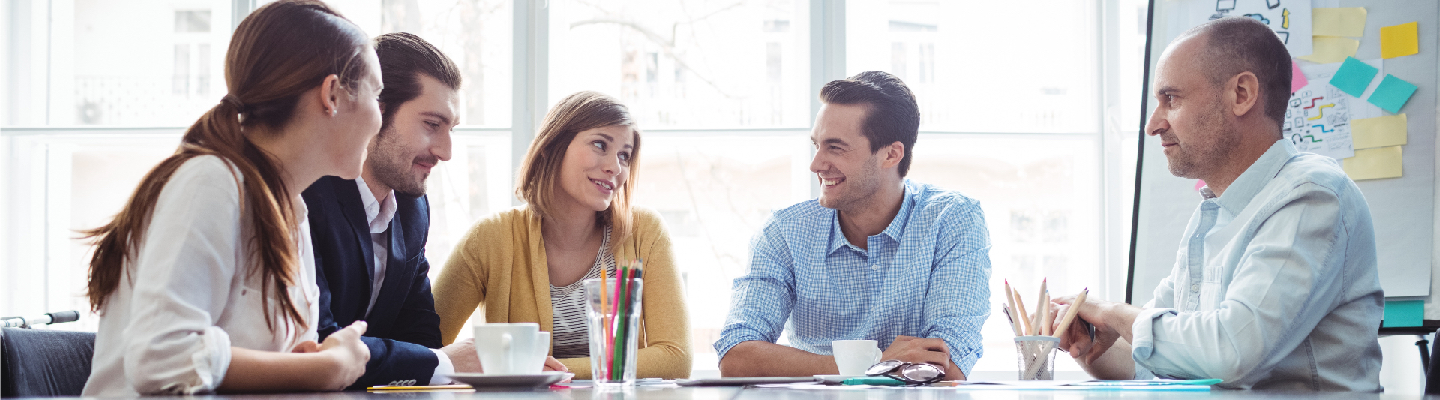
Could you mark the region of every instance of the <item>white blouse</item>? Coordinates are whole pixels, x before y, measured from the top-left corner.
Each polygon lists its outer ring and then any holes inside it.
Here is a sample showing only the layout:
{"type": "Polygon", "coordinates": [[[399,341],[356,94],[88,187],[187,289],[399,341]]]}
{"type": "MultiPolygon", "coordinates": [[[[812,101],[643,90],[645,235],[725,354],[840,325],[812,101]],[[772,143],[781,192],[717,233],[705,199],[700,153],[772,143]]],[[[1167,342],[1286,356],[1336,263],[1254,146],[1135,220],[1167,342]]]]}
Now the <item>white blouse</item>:
{"type": "Polygon", "coordinates": [[[138,394],[194,394],[214,391],[223,381],[230,361],[232,347],[279,352],[289,351],[300,342],[317,339],[318,299],[313,252],[305,204],[301,201],[293,201],[299,223],[298,240],[299,279],[287,294],[305,319],[307,329],[286,323],[275,293],[270,293],[270,314],[274,331],[267,327],[262,302],[262,280],[252,253],[243,251],[241,244],[250,241],[252,229],[242,223],[238,179],[226,162],[212,155],[193,158],[178,168],[162,190],[135,259],[127,264],[119,285],[102,307],[91,374],[83,393],[87,396],[134,396],[138,394]]]}

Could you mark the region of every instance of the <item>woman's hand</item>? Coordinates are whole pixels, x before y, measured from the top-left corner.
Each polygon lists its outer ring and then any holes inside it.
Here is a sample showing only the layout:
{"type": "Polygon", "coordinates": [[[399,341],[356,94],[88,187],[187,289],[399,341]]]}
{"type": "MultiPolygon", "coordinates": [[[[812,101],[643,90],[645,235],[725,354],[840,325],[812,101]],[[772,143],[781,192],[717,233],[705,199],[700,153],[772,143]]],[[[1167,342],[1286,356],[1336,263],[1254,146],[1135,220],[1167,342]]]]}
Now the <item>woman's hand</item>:
{"type": "MultiPolygon", "coordinates": [[[[566,366],[559,362],[556,358],[547,356],[544,366],[543,371],[551,371],[570,372],[566,366]]],[[[570,377],[565,379],[560,382],[562,383],[567,383],[571,381],[570,377]]]]}
{"type": "Polygon", "coordinates": [[[331,357],[334,364],[333,373],[328,380],[323,382],[319,390],[342,390],[355,382],[364,372],[370,356],[369,349],[360,339],[369,325],[364,321],[356,321],[349,326],[334,333],[327,337],[319,347],[319,353],[331,357]]]}

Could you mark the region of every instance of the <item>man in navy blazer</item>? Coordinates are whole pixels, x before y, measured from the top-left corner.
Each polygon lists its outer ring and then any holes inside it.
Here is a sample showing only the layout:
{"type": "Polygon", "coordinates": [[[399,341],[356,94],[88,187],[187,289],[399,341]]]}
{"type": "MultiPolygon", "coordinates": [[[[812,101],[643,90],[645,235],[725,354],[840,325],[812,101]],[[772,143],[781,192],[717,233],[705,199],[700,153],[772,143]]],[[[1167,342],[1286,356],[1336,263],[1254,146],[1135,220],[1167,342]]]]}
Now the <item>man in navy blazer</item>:
{"type": "Polygon", "coordinates": [[[371,350],[365,373],[349,389],[380,385],[420,385],[449,383],[444,373],[480,371],[473,341],[462,341],[443,348],[428,275],[430,266],[424,254],[430,220],[424,182],[432,167],[451,156],[450,130],[456,125],[459,100],[460,72],[453,62],[431,45],[413,34],[394,33],[379,36],[374,40],[382,71],[383,89],[379,96],[382,123],[380,132],[370,144],[362,175],[354,181],[327,175],[301,193],[308,208],[320,293],[320,318],[318,329],[321,340],[356,320],[366,320],[370,326],[362,339],[371,350]]]}

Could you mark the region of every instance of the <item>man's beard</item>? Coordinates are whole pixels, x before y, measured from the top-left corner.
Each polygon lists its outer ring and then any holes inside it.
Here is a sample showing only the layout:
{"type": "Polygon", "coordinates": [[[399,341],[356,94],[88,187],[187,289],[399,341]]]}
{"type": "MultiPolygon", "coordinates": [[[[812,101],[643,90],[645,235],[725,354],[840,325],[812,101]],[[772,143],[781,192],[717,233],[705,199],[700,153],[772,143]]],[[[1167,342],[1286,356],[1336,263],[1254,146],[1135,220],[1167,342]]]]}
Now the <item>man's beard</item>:
{"type": "Polygon", "coordinates": [[[411,166],[417,161],[432,165],[438,164],[438,158],[433,156],[410,159],[396,151],[400,148],[397,143],[393,143],[389,140],[391,136],[383,133],[376,138],[377,144],[367,159],[376,180],[400,194],[412,196],[424,195],[426,191],[426,176],[417,177],[411,174],[411,166]]]}
{"type": "Polygon", "coordinates": [[[1223,107],[1218,100],[1212,105],[1211,110],[1204,115],[1208,117],[1195,127],[1197,132],[1206,132],[1211,134],[1207,139],[1191,139],[1193,147],[1182,144],[1184,152],[1178,157],[1169,159],[1169,169],[1173,176],[1190,179],[1200,179],[1203,172],[1217,167],[1230,158],[1234,148],[1234,142],[1239,140],[1239,135],[1235,127],[1227,123],[1222,117],[1223,107]]]}

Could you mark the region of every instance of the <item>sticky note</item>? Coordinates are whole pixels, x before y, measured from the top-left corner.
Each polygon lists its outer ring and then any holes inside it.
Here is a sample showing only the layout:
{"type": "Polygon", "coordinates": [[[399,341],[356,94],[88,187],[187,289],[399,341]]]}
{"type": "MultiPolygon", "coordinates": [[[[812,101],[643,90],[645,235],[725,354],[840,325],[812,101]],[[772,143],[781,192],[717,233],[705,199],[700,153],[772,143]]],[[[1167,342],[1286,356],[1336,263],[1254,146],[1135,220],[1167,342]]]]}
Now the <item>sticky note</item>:
{"type": "Polygon", "coordinates": [[[1355,156],[1342,160],[1342,168],[1352,180],[1359,180],[1393,178],[1402,177],[1402,146],[1391,146],[1378,148],[1355,150],[1355,156]]]}
{"type": "Polygon", "coordinates": [[[1351,129],[1354,149],[1361,149],[1403,145],[1407,143],[1408,131],[1406,114],[1397,114],[1399,115],[1351,120],[1351,129]]]}
{"type": "Polygon", "coordinates": [[[1344,92],[1354,97],[1359,98],[1364,92],[1374,77],[1379,71],[1378,69],[1352,57],[1347,57],[1332,78],[1329,83],[1344,92]]]}
{"type": "Polygon", "coordinates": [[[1366,9],[1361,7],[1352,8],[1312,8],[1312,34],[1322,36],[1338,36],[1359,37],[1363,36],[1366,17],[1366,9]]]}
{"type": "Polygon", "coordinates": [[[1292,60],[1292,87],[1291,92],[1292,94],[1296,92],[1300,89],[1308,85],[1308,80],[1296,62],[1292,60]]]}
{"type": "Polygon", "coordinates": [[[1371,103],[1383,109],[1392,113],[1398,113],[1417,89],[1416,85],[1387,74],[1381,82],[1371,94],[1367,100],[1371,103]]]}
{"type": "Polygon", "coordinates": [[[1335,63],[1345,61],[1345,57],[1355,57],[1355,51],[1360,49],[1360,41],[1355,39],[1332,36],[1315,36],[1311,38],[1311,48],[1310,55],[1295,57],[1306,61],[1322,64],[1335,63]]]}
{"type": "Polygon", "coordinates": [[[1381,46],[1382,58],[1386,59],[1416,54],[1418,53],[1418,22],[1412,22],[1404,24],[1384,27],[1380,28],[1381,38],[1381,46]]]}
{"type": "Polygon", "coordinates": [[[1382,327],[1408,327],[1421,326],[1423,322],[1424,304],[1424,300],[1402,300],[1396,301],[1386,300],[1384,306],[1382,327]]]}

